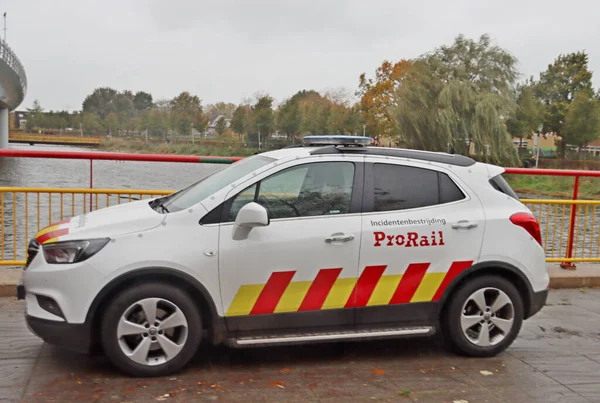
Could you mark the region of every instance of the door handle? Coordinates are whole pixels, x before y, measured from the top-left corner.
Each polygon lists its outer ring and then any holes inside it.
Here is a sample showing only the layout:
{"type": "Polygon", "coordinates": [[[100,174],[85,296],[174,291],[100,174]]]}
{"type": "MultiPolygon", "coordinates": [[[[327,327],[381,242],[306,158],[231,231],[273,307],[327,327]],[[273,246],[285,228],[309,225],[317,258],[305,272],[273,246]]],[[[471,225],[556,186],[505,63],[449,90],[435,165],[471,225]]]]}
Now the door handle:
{"type": "Polygon", "coordinates": [[[477,222],[474,222],[466,220],[462,220],[452,224],[452,228],[455,229],[471,229],[477,227],[477,222]]]}
{"type": "Polygon", "coordinates": [[[352,235],[335,235],[335,234],[328,238],[325,238],[325,242],[327,243],[338,242],[346,242],[350,241],[354,239],[354,236],[352,235]]]}

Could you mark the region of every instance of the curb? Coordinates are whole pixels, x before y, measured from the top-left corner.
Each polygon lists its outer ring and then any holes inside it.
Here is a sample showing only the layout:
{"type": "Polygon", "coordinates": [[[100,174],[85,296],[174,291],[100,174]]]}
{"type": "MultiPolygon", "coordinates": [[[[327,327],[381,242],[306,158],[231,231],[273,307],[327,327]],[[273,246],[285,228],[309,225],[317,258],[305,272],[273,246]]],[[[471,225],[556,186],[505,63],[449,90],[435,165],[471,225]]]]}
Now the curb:
{"type": "Polygon", "coordinates": [[[558,277],[550,278],[550,289],[566,289],[589,288],[596,288],[600,287],[600,277],[595,276],[593,277],[558,277]]]}

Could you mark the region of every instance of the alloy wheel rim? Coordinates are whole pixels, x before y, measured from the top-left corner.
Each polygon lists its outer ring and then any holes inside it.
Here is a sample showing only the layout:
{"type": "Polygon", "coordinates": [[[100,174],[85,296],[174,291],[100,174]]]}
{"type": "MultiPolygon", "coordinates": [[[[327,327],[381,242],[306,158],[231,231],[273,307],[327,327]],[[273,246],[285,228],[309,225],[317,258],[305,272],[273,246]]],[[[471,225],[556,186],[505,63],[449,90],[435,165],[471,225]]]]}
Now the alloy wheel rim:
{"type": "Polygon", "coordinates": [[[117,334],[118,342],[122,352],[130,359],[138,364],[148,366],[160,365],[170,361],[180,353],[186,342],[188,334],[188,323],[184,314],[178,306],[167,300],[160,298],[147,298],[138,301],[129,306],[120,318],[117,328],[117,334]]]}
{"type": "Polygon", "coordinates": [[[481,347],[488,347],[496,345],[506,338],[513,328],[514,322],[514,306],[512,301],[508,295],[500,289],[490,287],[477,290],[468,297],[461,311],[461,328],[465,336],[471,343],[481,347]]]}

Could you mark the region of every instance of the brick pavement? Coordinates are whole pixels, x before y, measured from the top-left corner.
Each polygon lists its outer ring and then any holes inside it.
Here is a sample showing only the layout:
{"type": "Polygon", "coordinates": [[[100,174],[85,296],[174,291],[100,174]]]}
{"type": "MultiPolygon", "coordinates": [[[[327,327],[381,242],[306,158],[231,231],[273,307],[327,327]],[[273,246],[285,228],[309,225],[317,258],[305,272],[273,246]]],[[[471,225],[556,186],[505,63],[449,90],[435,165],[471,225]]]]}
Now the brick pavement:
{"type": "Polygon", "coordinates": [[[600,290],[558,290],[551,292],[548,305],[535,317],[526,323],[518,339],[506,353],[490,359],[475,359],[456,356],[441,348],[438,339],[421,339],[236,350],[222,347],[202,349],[187,370],[175,376],[155,379],[134,379],[121,376],[103,357],[88,357],[65,351],[44,344],[27,330],[23,318],[24,305],[13,298],[0,298],[0,394],[0,401],[15,402],[116,402],[164,401],[168,402],[213,401],[236,402],[363,402],[382,401],[405,402],[600,402],[600,290]]]}

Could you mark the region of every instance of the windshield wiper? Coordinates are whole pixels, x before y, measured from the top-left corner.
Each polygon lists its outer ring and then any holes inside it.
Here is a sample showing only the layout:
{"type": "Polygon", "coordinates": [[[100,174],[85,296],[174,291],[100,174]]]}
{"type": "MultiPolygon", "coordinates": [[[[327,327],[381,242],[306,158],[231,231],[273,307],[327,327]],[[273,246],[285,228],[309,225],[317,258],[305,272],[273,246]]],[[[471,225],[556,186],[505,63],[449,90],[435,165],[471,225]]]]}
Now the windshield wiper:
{"type": "Polygon", "coordinates": [[[164,213],[169,213],[169,211],[165,205],[164,207],[163,201],[164,197],[162,198],[158,198],[151,202],[151,208],[155,209],[156,207],[160,207],[163,214],[164,213]]]}

